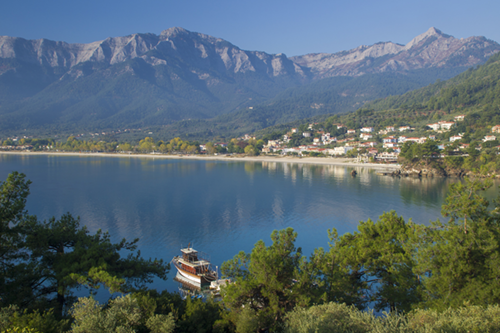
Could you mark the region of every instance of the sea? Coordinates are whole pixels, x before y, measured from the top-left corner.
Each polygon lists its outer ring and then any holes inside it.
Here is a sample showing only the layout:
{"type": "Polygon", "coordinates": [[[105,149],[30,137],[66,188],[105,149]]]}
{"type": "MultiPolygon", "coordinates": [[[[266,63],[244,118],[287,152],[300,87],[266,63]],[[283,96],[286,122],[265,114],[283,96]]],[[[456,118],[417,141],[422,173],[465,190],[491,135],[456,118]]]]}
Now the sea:
{"type": "MultiPolygon", "coordinates": [[[[377,174],[377,170],[368,168],[292,163],[227,161],[125,157],[70,156],[14,154],[0,154],[0,178],[3,182],[12,171],[23,172],[32,183],[27,203],[28,212],[43,220],[60,216],[68,212],[79,218],[92,234],[99,229],[109,232],[114,242],[139,238],[138,247],[142,257],[163,259],[168,262],[188,245],[207,254],[213,265],[218,267],[241,251],[250,252],[257,241],[262,240],[269,246],[271,231],[292,227],[298,234],[296,246],[301,248],[304,255],[309,256],[317,247],[328,248],[328,229],[335,228],[340,235],[355,232],[360,221],[375,220],[384,212],[394,210],[406,220],[424,224],[441,218],[441,210],[449,185],[456,180],[441,178],[395,178],[377,174]],[[357,176],[351,176],[352,169],[357,170],[357,176]]],[[[149,287],[159,290],[178,291],[179,285],[173,279],[176,273],[173,266],[167,281],[156,279],[149,287]]]]}

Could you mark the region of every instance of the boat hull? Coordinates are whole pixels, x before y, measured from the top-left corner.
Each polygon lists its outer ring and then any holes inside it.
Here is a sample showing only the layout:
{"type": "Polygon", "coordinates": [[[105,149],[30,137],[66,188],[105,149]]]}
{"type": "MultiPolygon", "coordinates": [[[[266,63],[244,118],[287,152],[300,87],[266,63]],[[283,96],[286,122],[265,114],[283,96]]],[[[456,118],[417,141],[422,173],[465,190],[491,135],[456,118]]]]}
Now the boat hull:
{"type": "Polygon", "coordinates": [[[197,275],[182,269],[181,265],[180,265],[174,260],[173,259],[173,263],[176,268],[181,275],[185,278],[192,282],[197,284],[202,285],[210,284],[213,279],[207,279],[207,277],[203,275],[197,275]]]}

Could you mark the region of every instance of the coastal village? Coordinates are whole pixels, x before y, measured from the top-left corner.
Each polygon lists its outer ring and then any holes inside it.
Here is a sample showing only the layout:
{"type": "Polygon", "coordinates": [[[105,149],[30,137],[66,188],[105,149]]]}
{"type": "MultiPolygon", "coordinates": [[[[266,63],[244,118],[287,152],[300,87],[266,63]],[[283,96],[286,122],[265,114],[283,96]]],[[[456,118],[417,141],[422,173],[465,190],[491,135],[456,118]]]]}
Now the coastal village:
{"type": "MultiPolygon", "coordinates": [[[[469,148],[470,144],[461,142],[464,137],[463,133],[450,136],[448,141],[437,140],[437,134],[448,132],[460,122],[465,120],[466,115],[456,115],[453,121],[443,121],[427,124],[427,135],[414,136],[415,128],[410,126],[388,126],[378,129],[371,127],[363,127],[357,130],[348,128],[342,124],[332,124],[339,130],[345,133],[343,140],[332,136],[314,123],[309,124],[306,132],[298,133],[298,128],[293,128],[279,140],[269,140],[262,149],[263,153],[273,153],[290,154],[300,156],[348,156],[362,158],[369,158],[373,161],[396,161],[405,142],[421,144],[433,139],[441,151],[453,144],[454,151],[458,152],[469,148]],[[301,135],[306,138],[313,137],[312,144],[292,147],[289,144],[293,135],[301,135]]],[[[491,135],[484,135],[483,142],[498,140],[495,134],[500,133],[500,125],[491,127],[491,135]]],[[[249,136],[241,138],[248,140],[249,136]]],[[[480,145],[476,149],[481,150],[480,145]]]]}
{"type": "MultiPolygon", "coordinates": [[[[434,140],[440,151],[451,145],[453,151],[459,153],[470,148],[470,143],[462,142],[464,138],[464,133],[458,133],[443,140],[443,135],[456,127],[461,122],[465,120],[466,115],[455,115],[452,120],[445,120],[427,124],[424,131],[408,126],[362,127],[357,129],[347,128],[345,124],[337,123],[332,124],[336,131],[337,137],[325,131],[320,123],[309,123],[306,130],[301,131],[297,128],[291,128],[286,133],[275,139],[260,139],[253,135],[246,134],[242,137],[231,139],[229,143],[223,142],[217,142],[194,145],[177,138],[168,142],[159,141],[155,143],[151,138],[147,137],[136,146],[129,145],[124,149],[127,144],[106,144],[102,141],[98,141],[94,147],[86,149],[100,151],[131,152],[148,153],[207,154],[242,153],[249,155],[265,154],[270,155],[281,155],[303,157],[347,157],[356,158],[361,162],[382,162],[389,163],[397,161],[402,147],[405,143],[423,144],[429,140],[434,140]],[[293,145],[298,140],[307,139],[308,144],[293,145]]],[[[26,136],[22,138],[16,137],[5,139],[0,147],[1,150],[25,150],[66,151],[67,147],[56,141],[35,139],[26,136]],[[34,140],[39,142],[37,146],[33,145],[34,140]]],[[[490,133],[482,137],[482,142],[497,141],[496,134],[500,134],[500,125],[491,126],[490,133]]],[[[82,150],[74,142],[82,141],[83,135],[72,138],[74,148],[82,150]]],[[[481,150],[481,146],[476,146],[476,150],[481,150]]]]}

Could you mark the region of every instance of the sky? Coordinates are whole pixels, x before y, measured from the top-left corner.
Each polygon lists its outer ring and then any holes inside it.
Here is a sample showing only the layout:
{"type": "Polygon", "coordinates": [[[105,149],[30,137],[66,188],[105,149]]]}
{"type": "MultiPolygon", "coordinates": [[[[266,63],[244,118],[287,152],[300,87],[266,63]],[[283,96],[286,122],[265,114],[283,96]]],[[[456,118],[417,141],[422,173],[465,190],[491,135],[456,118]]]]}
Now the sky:
{"type": "Polygon", "coordinates": [[[385,41],[406,44],[413,38],[433,27],[457,38],[481,36],[500,42],[500,1],[482,0],[469,1],[461,0],[423,0],[417,1],[397,0],[359,1],[319,0],[300,1],[264,0],[241,1],[235,0],[119,0],[88,0],[84,1],[62,0],[1,0],[0,23],[0,35],[36,39],[43,38],[71,43],[87,43],[111,37],[124,36],[136,33],[149,33],[160,34],[163,30],[176,26],[224,39],[244,50],[261,51],[269,53],[284,53],[289,56],[323,52],[332,53],[385,41]]]}

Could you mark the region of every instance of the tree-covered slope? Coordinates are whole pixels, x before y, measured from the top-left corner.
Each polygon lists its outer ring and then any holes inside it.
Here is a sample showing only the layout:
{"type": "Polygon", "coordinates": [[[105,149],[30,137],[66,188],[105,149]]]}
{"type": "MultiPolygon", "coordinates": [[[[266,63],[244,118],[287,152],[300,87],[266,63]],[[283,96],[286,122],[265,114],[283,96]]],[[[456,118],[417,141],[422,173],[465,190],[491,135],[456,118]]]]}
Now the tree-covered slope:
{"type": "Polygon", "coordinates": [[[55,132],[67,130],[78,131],[147,126],[159,126],[190,118],[203,119],[230,112],[241,107],[271,98],[281,90],[295,84],[294,80],[272,79],[255,73],[224,75],[211,71],[212,83],[208,85],[199,76],[192,73],[194,69],[181,66],[151,65],[139,57],[128,61],[110,66],[88,63],[75,66],[72,71],[49,85],[33,96],[11,103],[0,108],[0,130],[9,130],[50,128],[55,132]]]}
{"type": "Polygon", "coordinates": [[[453,69],[429,69],[421,70],[408,74],[396,74],[392,73],[370,74],[357,77],[337,77],[320,80],[304,86],[290,88],[280,93],[270,102],[216,117],[212,119],[200,120],[201,119],[186,120],[168,125],[161,130],[160,136],[167,138],[177,136],[193,139],[209,139],[220,136],[225,137],[235,137],[247,133],[251,133],[268,127],[285,124],[307,118],[324,115],[344,113],[356,110],[362,106],[368,101],[385,96],[400,94],[423,86],[439,78],[443,79],[452,77],[466,68],[455,68],[453,69]]]}
{"type": "Polygon", "coordinates": [[[382,110],[402,108],[402,109],[415,106],[432,110],[444,110],[449,111],[457,109],[474,109],[483,106],[496,106],[500,105],[500,52],[490,58],[484,65],[469,69],[463,73],[451,79],[444,82],[438,82],[423,88],[398,96],[392,96],[369,103],[364,107],[376,110],[382,110]]]}

